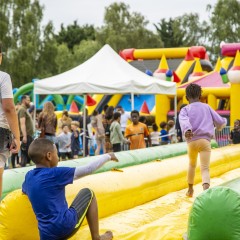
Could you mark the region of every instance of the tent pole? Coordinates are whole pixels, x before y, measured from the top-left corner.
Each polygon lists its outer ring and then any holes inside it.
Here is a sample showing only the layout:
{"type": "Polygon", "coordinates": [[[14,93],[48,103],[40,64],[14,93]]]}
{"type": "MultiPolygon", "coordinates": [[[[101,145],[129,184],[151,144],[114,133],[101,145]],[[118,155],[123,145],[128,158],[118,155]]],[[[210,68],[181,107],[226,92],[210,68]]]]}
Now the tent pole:
{"type": "Polygon", "coordinates": [[[174,120],[176,124],[177,114],[177,95],[175,95],[174,98],[174,120]]]}
{"type": "Polygon", "coordinates": [[[33,123],[33,130],[35,134],[36,128],[36,106],[37,108],[36,103],[36,95],[34,89],[33,90],[33,100],[34,108],[33,121],[34,125],[33,123]]]}
{"type": "Polygon", "coordinates": [[[133,112],[134,108],[134,93],[131,93],[131,109],[133,112]]]}
{"type": "Polygon", "coordinates": [[[86,155],[85,149],[86,143],[86,130],[85,132],[86,128],[86,98],[87,96],[88,95],[84,94],[84,98],[83,109],[83,139],[82,137],[83,141],[83,157],[87,156],[86,155]]]}

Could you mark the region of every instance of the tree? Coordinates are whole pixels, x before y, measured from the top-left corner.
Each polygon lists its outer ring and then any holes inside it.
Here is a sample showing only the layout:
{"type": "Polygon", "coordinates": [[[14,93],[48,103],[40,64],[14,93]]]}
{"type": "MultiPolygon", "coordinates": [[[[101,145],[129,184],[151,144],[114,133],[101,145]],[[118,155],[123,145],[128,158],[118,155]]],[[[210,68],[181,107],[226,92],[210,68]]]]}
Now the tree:
{"type": "Polygon", "coordinates": [[[30,1],[32,0],[26,0],[22,1],[16,0],[6,1],[2,0],[0,6],[0,12],[2,17],[0,26],[5,26],[0,29],[0,35],[2,39],[7,59],[7,64],[3,65],[3,69],[11,73],[12,79],[15,86],[19,86],[25,83],[30,81],[36,75],[36,71],[38,62],[39,54],[39,50],[41,43],[40,36],[41,32],[40,25],[42,19],[43,13],[43,7],[40,5],[38,0],[30,1]]]}
{"type": "Polygon", "coordinates": [[[236,0],[218,0],[215,6],[208,4],[207,9],[210,14],[210,25],[208,41],[209,42],[208,46],[209,52],[210,50],[215,60],[219,54],[220,44],[223,41],[232,43],[240,41],[240,2],[236,0]]]}
{"type": "Polygon", "coordinates": [[[164,44],[164,47],[185,47],[189,46],[200,45],[205,42],[206,34],[206,33],[209,28],[209,26],[206,21],[200,22],[198,14],[185,14],[183,15],[178,17],[174,19],[170,18],[169,20],[163,19],[161,19],[159,23],[155,25],[156,29],[160,36],[164,44]]]}
{"type": "MultiPolygon", "coordinates": [[[[98,51],[101,49],[101,45],[96,41],[88,40],[83,40],[80,44],[75,46],[74,49],[73,61],[75,66],[77,66],[82,63],[86,61],[91,57],[98,51]]],[[[94,69],[93,70],[94,72],[94,69]]]]}
{"type": "Polygon", "coordinates": [[[104,24],[101,28],[97,29],[96,40],[102,45],[108,43],[111,47],[117,51],[121,49],[128,48],[148,48],[161,47],[162,43],[160,37],[155,34],[147,29],[148,21],[139,13],[134,12],[130,13],[129,10],[129,6],[124,3],[112,3],[109,7],[105,8],[104,24]]]}
{"type": "Polygon", "coordinates": [[[58,43],[61,44],[63,43],[67,45],[70,50],[73,50],[74,46],[80,44],[82,40],[95,40],[95,29],[93,25],[85,25],[81,27],[77,24],[77,21],[73,21],[75,22],[71,25],[69,25],[65,28],[63,24],[61,25],[61,29],[59,33],[55,36],[58,43]]]}

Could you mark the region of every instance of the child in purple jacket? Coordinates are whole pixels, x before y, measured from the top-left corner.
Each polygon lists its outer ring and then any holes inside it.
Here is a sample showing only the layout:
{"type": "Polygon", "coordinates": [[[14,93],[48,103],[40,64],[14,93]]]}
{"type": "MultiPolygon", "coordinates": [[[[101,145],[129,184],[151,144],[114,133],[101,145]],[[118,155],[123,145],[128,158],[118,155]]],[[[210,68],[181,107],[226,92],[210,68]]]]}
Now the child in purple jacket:
{"type": "Polygon", "coordinates": [[[186,91],[186,97],[190,104],[183,108],[182,109],[179,115],[179,119],[182,132],[188,144],[189,167],[188,172],[188,190],[186,194],[187,196],[192,197],[194,192],[193,188],[195,173],[195,169],[197,164],[197,160],[198,152],[200,155],[200,162],[201,170],[203,191],[210,187],[210,177],[209,170],[211,150],[211,146],[210,141],[214,135],[214,126],[219,130],[226,126],[226,119],[222,117],[217,113],[208,105],[200,102],[202,90],[200,86],[192,83],[187,86],[186,91]]]}

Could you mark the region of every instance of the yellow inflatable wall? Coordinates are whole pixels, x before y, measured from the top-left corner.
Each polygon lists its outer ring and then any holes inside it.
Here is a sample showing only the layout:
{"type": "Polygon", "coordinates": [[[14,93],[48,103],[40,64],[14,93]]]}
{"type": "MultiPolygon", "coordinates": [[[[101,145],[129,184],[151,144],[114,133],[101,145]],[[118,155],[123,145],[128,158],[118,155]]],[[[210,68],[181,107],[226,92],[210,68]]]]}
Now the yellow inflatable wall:
{"type": "MultiPolygon", "coordinates": [[[[122,169],[122,171],[102,173],[85,177],[76,181],[71,185],[67,186],[66,191],[67,201],[70,204],[80,189],[84,187],[88,187],[94,190],[99,204],[99,217],[102,218],[140,205],[158,198],[168,193],[177,191],[186,187],[186,173],[188,165],[188,160],[186,155],[181,156],[162,161],[156,161],[149,163],[122,169]]],[[[37,223],[30,204],[27,197],[18,190],[11,193],[4,199],[0,205],[0,239],[7,240],[18,239],[35,240],[39,239],[37,227],[37,223]]],[[[238,145],[213,150],[211,160],[211,177],[217,176],[232,169],[240,167],[240,153],[238,145]]],[[[201,179],[198,166],[195,182],[200,182],[201,179]]],[[[80,229],[72,239],[81,239],[81,227],[80,229]]]]}

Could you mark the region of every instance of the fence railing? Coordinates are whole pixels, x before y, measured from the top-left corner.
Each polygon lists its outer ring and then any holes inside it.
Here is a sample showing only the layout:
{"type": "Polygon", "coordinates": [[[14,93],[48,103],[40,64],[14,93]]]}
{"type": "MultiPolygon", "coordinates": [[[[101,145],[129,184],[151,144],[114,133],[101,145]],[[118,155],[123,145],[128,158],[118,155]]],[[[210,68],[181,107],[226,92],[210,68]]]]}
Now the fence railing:
{"type": "Polygon", "coordinates": [[[221,131],[217,131],[215,128],[215,139],[218,144],[219,147],[223,147],[228,145],[232,142],[229,141],[230,131],[233,129],[229,126],[224,127],[221,131]]]}

